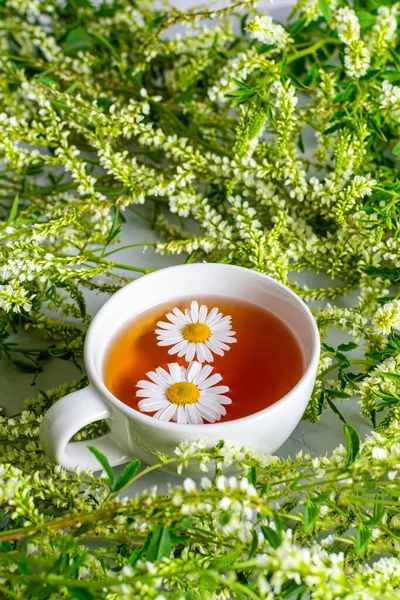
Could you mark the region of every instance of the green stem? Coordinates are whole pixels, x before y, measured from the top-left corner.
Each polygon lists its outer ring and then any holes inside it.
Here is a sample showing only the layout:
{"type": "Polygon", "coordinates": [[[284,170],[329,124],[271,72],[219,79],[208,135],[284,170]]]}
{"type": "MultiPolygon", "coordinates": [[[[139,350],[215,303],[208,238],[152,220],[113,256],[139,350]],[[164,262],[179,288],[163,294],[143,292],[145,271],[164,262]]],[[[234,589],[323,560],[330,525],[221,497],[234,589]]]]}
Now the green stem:
{"type": "Polygon", "coordinates": [[[298,59],[313,53],[320,48],[329,43],[334,44],[342,44],[341,40],[334,38],[325,38],[327,39],[322,39],[317,42],[313,45],[308,47],[303,50],[296,53],[291,56],[287,57],[287,64],[288,64],[298,59]]]}
{"type": "MultiPolygon", "coordinates": [[[[105,261],[99,258],[92,256],[94,257],[85,257],[85,262],[92,262],[96,264],[103,265],[109,267],[110,269],[114,268],[126,270],[143,273],[143,274],[147,274],[158,270],[158,268],[146,268],[133,266],[119,263],[115,263],[111,261],[105,261]]],[[[57,253],[54,255],[63,258],[70,258],[70,255],[62,253],[57,253]]]]}
{"type": "MultiPolygon", "coordinates": [[[[357,360],[355,359],[349,361],[351,366],[352,365],[361,364],[365,364],[371,366],[375,366],[376,362],[366,359],[361,359],[357,360]]],[[[341,362],[337,362],[329,367],[322,374],[324,378],[329,372],[330,372],[340,367],[341,362]]]]}
{"type": "MultiPolygon", "coordinates": [[[[124,246],[118,248],[104,254],[103,253],[103,257],[106,257],[118,252],[135,247],[143,247],[154,246],[158,243],[156,242],[145,242],[141,243],[137,243],[124,246]]],[[[102,249],[96,249],[96,251],[100,250],[102,249]]]]}

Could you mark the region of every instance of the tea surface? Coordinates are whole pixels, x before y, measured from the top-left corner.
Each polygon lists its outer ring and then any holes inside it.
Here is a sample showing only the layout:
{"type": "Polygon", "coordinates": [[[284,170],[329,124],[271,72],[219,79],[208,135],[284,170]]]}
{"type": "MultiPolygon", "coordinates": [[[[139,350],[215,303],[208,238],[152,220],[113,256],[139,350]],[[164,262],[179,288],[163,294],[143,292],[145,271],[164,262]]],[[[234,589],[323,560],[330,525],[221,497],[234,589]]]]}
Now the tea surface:
{"type": "MultiPolygon", "coordinates": [[[[222,380],[218,385],[228,386],[230,391],[225,394],[232,400],[231,404],[225,406],[227,413],[219,422],[241,418],[261,410],[277,401],[293,388],[304,372],[303,358],[298,342],[290,330],[281,320],[257,305],[223,296],[195,297],[199,304],[205,304],[210,310],[216,306],[223,315],[230,315],[232,319],[232,326],[237,342],[231,344],[223,356],[214,355],[214,362],[202,363],[213,367],[213,373],[222,374],[222,380]]],[[[177,354],[171,355],[167,353],[171,346],[159,346],[155,330],[159,321],[167,322],[166,315],[176,306],[184,312],[190,305],[193,298],[184,298],[163,304],[157,305],[135,317],[116,336],[110,346],[104,365],[104,378],[107,387],[117,398],[129,406],[139,410],[138,403],[142,398],[136,396],[138,380],[148,379],[146,373],[160,367],[168,371],[168,364],[176,362],[185,367],[189,366],[184,357],[178,358],[177,354]]]]}

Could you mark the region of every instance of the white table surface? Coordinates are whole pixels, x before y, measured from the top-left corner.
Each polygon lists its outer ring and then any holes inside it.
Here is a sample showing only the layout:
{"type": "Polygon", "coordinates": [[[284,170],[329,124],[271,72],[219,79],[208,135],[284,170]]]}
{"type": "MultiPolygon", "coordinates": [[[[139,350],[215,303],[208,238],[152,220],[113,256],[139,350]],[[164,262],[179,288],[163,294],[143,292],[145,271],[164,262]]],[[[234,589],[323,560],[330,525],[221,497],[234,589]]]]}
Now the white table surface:
{"type": "MultiPolygon", "coordinates": [[[[56,359],[49,361],[37,379],[35,386],[31,386],[32,375],[22,373],[5,359],[0,362],[0,376],[2,383],[2,395],[0,402],[9,416],[18,413],[25,398],[37,395],[39,390],[45,390],[59,385],[64,382],[79,378],[79,373],[72,363],[56,359]]],[[[276,454],[282,456],[294,455],[301,450],[317,455],[329,452],[340,443],[344,443],[342,424],[334,413],[329,409],[324,412],[318,423],[313,424],[309,421],[301,421],[289,439],[276,454]]],[[[147,267],[164,267],[183,262],[184,258],[157,255],[151,247],[144,254],[141,248],[126,249],[110,257],[119,263],[147,267]]],[[[157,240],[157,236],[143,220],[126,210],[127,222],[124,227],[118,245],[123,246],[134,243],[157,240]]],[[[357,429],[362,437],[371,430],[370,422],[360,416],[356,397],[341,404],[340,409],[349,423],[357,429]]],[[[168,482],[177,483],[182,478],[160,472],[152,474],[140,481],[135,489],[130,490],[130,494],[156,484],[163,490],[168,482]]],[[[264,1],[259,5],[282,22],[289,13],[292,2],[288,0],[278,0],[274,6],[264,1]]],[[[104,295],[95,295],[91,293],[86,295],[89,312],[94,315],[108,297],[104,295]]],[[[311,285],[329,285],[329,280],[311,274],[306,279],[303,275],[298,281],[311,285]]],[[[46,341],[37,334],[28,332],[24,337],[24,345],[45,345],[46,341]]],[[[349,339],[338,331],[332,331],[328,340],[334,346],[349,339]]],[[[173,0],[173,4],[180,8],[197,4],[196,0],[173,0]]],[[[346,298],[347,302],[341,301],[342,306],[350,305],[351,298],[346,298]]],[[[227,2],[219,2],[218,6],[226,6],[227,2]]],[[[126,275],[132,278],[132,273],[126,270],[126,275]]],[[[115,470],[120,472],[123,467],[119,467],[115,470]]]]}

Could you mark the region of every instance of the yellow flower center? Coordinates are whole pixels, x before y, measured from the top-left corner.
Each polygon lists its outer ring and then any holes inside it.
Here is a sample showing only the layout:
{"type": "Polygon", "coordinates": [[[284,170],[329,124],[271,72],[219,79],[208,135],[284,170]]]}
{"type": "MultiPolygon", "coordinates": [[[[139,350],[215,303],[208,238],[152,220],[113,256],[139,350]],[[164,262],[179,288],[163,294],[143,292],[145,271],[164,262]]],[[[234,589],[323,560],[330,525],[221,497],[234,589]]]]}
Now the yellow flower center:
{"type": "Polygon", "coordinates": [[[200,392],[197,386],[192,383],[188,382],[178,382],[169,387],[166,393],[167,398],[170,402],[175,404],[181,406],[188,404],[195,404],[199,400],[200,396],[200,392]]]}
{"type": "Polygon", "coordinates": [[[210,338],[211,334],[211,330],[209,326],[203,323],[198,322],[188,324],[183,328],[182,333],[183,337],[190,343],[204,343],[210,338]]]}

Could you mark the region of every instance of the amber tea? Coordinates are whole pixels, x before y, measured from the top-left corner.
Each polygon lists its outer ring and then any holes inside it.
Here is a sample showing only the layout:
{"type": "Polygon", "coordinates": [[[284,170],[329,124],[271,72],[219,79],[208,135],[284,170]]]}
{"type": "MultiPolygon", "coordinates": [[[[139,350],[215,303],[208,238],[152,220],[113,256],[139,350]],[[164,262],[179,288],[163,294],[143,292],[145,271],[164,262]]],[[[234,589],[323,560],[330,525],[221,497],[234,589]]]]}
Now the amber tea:
{"type": "Polygon", "coordinates": [[[261,410],[277,401],[293,388],[304,372],[303,356],[296,338],[284,322],[266,310],[252,303],[221,296],[207,296],[177,300],[155,306],[137,316],[118,333],[112,343],[105,361],[104,374],[106,385],[117,398],[132,408],[161,420],[183,423],[208,423],[238,419],[261,410]]]}

